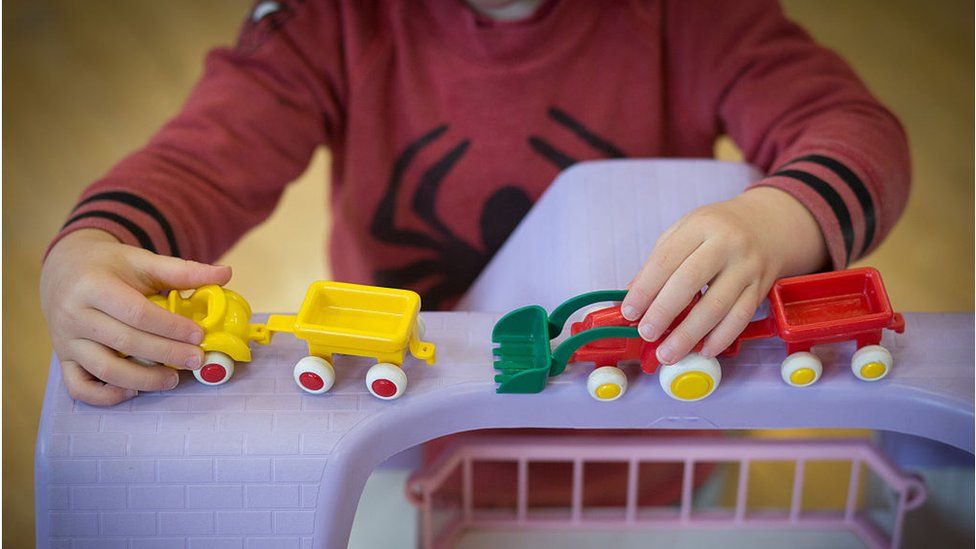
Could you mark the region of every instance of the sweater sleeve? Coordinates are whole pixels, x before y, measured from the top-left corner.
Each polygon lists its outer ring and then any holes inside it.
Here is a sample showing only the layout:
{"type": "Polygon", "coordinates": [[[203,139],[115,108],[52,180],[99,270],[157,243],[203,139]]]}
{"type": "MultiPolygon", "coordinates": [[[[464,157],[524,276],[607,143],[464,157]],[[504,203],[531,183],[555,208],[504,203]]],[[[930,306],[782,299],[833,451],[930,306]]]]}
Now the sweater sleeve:
{"type": "Polygon", "coordinates": [[[896,118],[877,101],[840,57],[815,43],[800,27],[786,19],[776,0],[743,0],[734,2],[681,0],[666,5],[666,49],[679,123],[690,125],[693,132],[715,135],[725,132],[739,145],[747,160],[768,174],[754,185],[776,187],[794,196],[812,212],[824,234],[833,268],[842,268],[875,248],[891,229],[906,205],[910,182],[910,164],[906,135],[896,118]]]}
{"type": "Polygon", "coordinates": [[[304,171],[317,145],[334,145],[340,137],[345,86],[340,13],[323,2],[258,2],[245,22],[235,47],[213,50],[206,58],[204,72],[179,114],[154,135],[148,143],[113,167],[104,177],[87,187],[54,242],[68,233],[85,227],[106,230],[122,241],[157,253],[208,262],[214,261],[248,230],[268,217],[288,184],[304,171]]]}

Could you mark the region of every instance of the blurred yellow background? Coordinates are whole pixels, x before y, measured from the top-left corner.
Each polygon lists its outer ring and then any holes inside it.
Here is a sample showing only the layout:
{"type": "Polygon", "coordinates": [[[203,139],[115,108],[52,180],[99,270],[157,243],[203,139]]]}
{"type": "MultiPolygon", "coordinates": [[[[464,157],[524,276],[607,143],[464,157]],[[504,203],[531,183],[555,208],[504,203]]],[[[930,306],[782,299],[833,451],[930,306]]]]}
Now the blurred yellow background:
{"type": "MultiPolygon", "coordinates": [[[[98,177],[125,153],[144,142],[158,125],[175,112],[200,72],[203,53],[214,45],[230,43],[251,1],[131,0],[124,2],[53,0],[9,0],[4,3],[3,242],[3,525],[4,547],[29,547],[33,539],[33,447],[50,348],[38,303],[37,286],[41,255],[85,184],[98,177]]],[[[901,223],[868,262],[881,269],[897,309],[912,311],[968,311],[973,309],[974,110],[973,105],[973,3],[964,1],[884,0],[787,0],[786,11],[822,42],[840,52],[905,124],[912,144],[915,187],[901,223]]],[[[256,311],[278,311],[300,301],[308,282],[327,274],[321,240],[283,238],[297,231],[326,234],[328,220],[325,187],[328,157],[323,151],[286,195],[272,219],[239,243],[222,261],[235,269],[233,288],[249,298],[256,311]]],[[[736,158],[735,148],[724,142],[716,148],[722,158],[736,158]]]]}

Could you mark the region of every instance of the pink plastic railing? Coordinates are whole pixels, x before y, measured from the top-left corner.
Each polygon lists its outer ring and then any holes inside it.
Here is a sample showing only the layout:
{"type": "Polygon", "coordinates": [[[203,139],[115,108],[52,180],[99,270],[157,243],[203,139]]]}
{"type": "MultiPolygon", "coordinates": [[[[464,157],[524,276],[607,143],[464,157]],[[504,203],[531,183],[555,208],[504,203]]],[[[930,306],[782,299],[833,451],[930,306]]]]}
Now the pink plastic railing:
{"type": "Polygon", "coordinates": [[[919,506],[926,498],[925,486],[918,477],[901,472],[867,440],[782,440],[743,438],[658,438],[642,440],[610,437],[556,436],[521,437],[485,435],[461,439],[430,465],[412,475],[407,484],[407,496],[419,509],[421,546],[427,549],[451,547],[467,529],[517,530],[538,529],[651,529],[786,528],[816,530],[849,530],[870,547],[899,547],[904,513],[919,506]],[[803,512],[801,507],[805,464],[813,461],[850,462],[851,470],[844,508],[832,511],[803,512]],[[762,461],[795,462],[789,509],[755,511],[747,509],[749,463],[762,461]],[[694,464],[738,462],[739,471],[734,508],[730,509],[692,510],[694,464]],[[552,509],[529,509],[529,464],[534,462],[551,463],[572,463],[572,495],[568,513],[554,513],[552,509]],[[508,462],[517,466],[517,489],[514,512],[473,505],[474,466],[475,462],[508,462]],[[675,512],[638,506],[638,478],[640,465],[647,463],[684,463],[681,497],[675,512]],[[589,463],[627,463],[627,491],[624,509],[583,508],[584,464],[589,463]],[[887,535],[857,506],[862,467],[874,473],[895,495],[891,533],[887,535]],[[443,500],[445,483],[457,474],[460,467],[460,499],[447,520],[435,525],[435,502],[443,500]]]}

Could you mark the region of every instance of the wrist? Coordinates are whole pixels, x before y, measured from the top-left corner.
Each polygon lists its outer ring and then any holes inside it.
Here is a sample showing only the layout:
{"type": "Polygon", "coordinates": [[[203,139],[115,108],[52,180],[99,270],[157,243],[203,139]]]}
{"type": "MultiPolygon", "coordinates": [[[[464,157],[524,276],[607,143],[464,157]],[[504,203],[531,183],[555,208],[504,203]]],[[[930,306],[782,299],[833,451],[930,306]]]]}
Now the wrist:
{"type": "Polygon", "coordinates": [[[61,239],[61,241],[69,240],[74,241],[99,241],[117,243],[122,242],[110,232],[96,228],[82,228],[64,235],[61,239]]]}
{"type": "Polygon", "coordinates": [[[805,205],[787,192],[774,187],[752,187],[735,198],[753,210],[752,219],[761,224],[759,233],[769,246],[771,254],[778,258],[778,277],[790,276],[818,271],[830,267],[829,254],[824,236],[815,217],[805,205]]]}
{"type": "Polygon", "coordinates": [[[67,247],[78,245],[92,244],[100,242],[113,243],[121,243],[121,240],[110,233],[101,229],[93,228],[82,228],[62,235],[55,239],[48,247],[44,255],[44,263],[57,250],[63,249],[67,247]]]}

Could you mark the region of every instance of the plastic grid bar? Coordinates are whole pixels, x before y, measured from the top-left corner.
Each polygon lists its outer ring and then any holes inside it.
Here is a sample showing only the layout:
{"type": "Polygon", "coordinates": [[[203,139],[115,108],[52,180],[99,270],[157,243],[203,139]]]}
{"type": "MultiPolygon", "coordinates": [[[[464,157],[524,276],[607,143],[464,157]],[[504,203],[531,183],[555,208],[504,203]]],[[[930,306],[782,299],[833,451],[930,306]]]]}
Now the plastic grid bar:
{"type": "Polygon", "coordinates": [[[583,529],[746,528],[782,528],[824,530],[847,529],[873,548],[898,548],[904,513],[921,505],[926,499],[926,489],[918,477],[900,472],[873,444],[863,440],[805,440],[661,438],[640,441],[608,437],[507,437],[503,435],[461,439],[432,464],[414,474],[408,482],[407,496],[420,510],[420,545],[426,549],[451,548],[467,529],[533,530],[538,529],[583,529]],[[806,463],[812,461],[850,462],[851,476],[843,510],[802,513],[802,490],[806,463]],[[795,463],[789,508],[781,511],[746,512],[749,463],[759,461],[785,461],[795,463]],[[678,513],[642,513],[638,506],[637,493],[639,463],[684,462],[682,492],[678,513]],[[736,462],[740,465],[734,507],[731,511],[692,511],[693,468],[703,462],[736,462]],[[550,508],[528,512],[528,465],[534,462],[572,462],[572,499],[568,516],[550,508]],[[473,463],[481,461],[517,463],[516,514],[472,506],[473,463]],[[628,464],[626,503],[622,514],[617,510],[585,510],[582,501],[583,471],[587,462],[619,462],[628,464]],[[893,510],[894,522],[889,538],[856,505],[862,465],[875,474],[897,497],[893,510]],[[433,501],[459,468],[462,472],[462,509],[439,529],[435,527],[433,501]]]}

